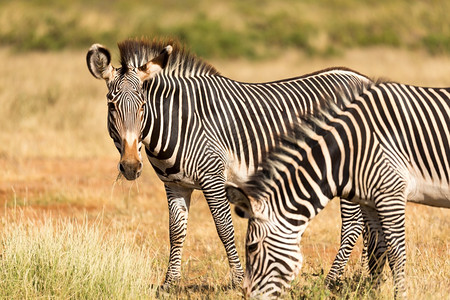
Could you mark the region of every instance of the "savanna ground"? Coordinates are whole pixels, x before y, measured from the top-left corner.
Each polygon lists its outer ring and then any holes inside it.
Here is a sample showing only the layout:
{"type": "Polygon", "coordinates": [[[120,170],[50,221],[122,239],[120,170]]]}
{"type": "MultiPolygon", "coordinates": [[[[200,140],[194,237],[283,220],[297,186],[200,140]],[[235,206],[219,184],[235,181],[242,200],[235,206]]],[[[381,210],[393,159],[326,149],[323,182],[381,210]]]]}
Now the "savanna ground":
{"type": "MultiPolygon", "coordinates": [[[[206,1],[156,1],[95,1],[16,0],[0,2],[0,58],[2,65],[0,82],[0,299],[126,299],[183,298],[241,299],[240,291],[228,289],[229,270],[224,250],[217,236],[209,210],[200,191],[193,195],[183,256],[180,289],[157,295],[156,288],[163,282],[169,255],[168,212],[163,186],[145,159],[143,175],[134,183],[118,178],[117,164],[119,156],[106,130],[106,86],[89,75],[85,62],[86,49],[95,41],[110,46],[117,66],[116,41],[131,36],[175,35],[181,38],[198,54],[205,57],[225,76],[242,81],[269,81],[304,74],[332,66],[345,66],[375,78],[381,77],[400,82],[428,86],[450,86],[450,28],[448,21],[449,2],[436,0],[415,2],[383,0],[369,6],[354,0],[290,1],[227,1],[216,4],[206,1]],[[170,13],[164,5],[171,4],[170,13]]],[[[393,295],[392,278],[387,267],[384,273],[386,280],[376,291],[361,275],[360,263],[361,241],[357,244],[338,290],[329,291],[324,287],[323,280],[338,249],[340,228],[339,203],[333,200],[311,223],[303,237],[304,267],[287,298],[390,299],[393,295]]],[[[450,299],[450,210],[407,204],[407,286],[410,299],[450,299]]],[[[243,262],[246,222],[233,215],[238,251],[243,262]]]]}
{"type": "MultiPolygon", "coordinates": [[[[168,258],[168,213],[163,186],[146,161],[142,176],[134,183],[117,178],[118,154],[106,131],[105,84],[91,77],[86,68],[83,51],[64,51],[57,53],[28,53],[16,55],[8,47],[0,50],[3,71],[0,76],[1,114],[0,149],[0,202],[2,254],[0,261],[0,290],[4,298],[156,298],[155,287],[162,282],[168,258]]],[[[449,85],[450,58],[430,56],[425,53],[381,48],[354,50],[336,58],[313,58],[289,51],[270,61],[222,60],[210,61],[226,76],[244,81],[262,81],[302,74],[333,65],[344,65],[374,77],[385,76],[406,83],[439,86],[449,85]]],[[[333,201],[310,225],[303,237],[304,266],[291,294],[286,298],[392,298],[391,274],[385,272],[387,281],[375,292],[362,276],[359,261],[361,242],[356,246],[340,289],[330,292],[323,287],[323,280],[338,248],[340,223],[338,201],[333,201]]],[[[449,210],[407,204],[408,291],[412,298],[446,299],[450,293],[449,234],[449,210]]],[[[207,206],[200,192],[193,196],[183,258],[181,288],[159,297],[239,299],[240,291],[228,290],[229,268],[207,206]]],[[[246,222],[233,215],[238,250],[243,261],[246,222]]]]}

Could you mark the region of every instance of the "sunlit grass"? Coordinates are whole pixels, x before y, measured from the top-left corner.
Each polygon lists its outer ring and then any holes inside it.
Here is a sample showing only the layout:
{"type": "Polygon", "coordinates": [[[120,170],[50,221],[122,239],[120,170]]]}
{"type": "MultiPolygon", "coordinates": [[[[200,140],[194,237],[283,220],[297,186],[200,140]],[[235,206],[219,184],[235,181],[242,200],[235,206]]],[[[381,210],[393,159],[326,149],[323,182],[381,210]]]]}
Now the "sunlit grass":
{"type": "Polygon", "coordinates": [[[112,299],[151,298],[155,292],[150,283],[155,283],[160,281],[161,270],[154,250],[142,246],[137,247],[129,233],[119,230],[115,231],[113,235],[107,234],[101,219],[79,223],[70,220],[70,218],[57,220],[49,216],[36,221],[15,215],[3,217],[2,222],[0,270],[0,282],[1,298],[6,299],[43,298],[72,299],[112,299]]]}
{"type": "MultiPolygon", "coordinates": [[[[191,211],[192,222],[189,227],[182,264],[182,277],[178,286],[168,291],[162,291],[158,289],[163,280],[167,264],[168,249],[163,244],[166,228],[158,225],[158,220],[148,220],[148,215],[135,214],[136,198],[132,197],[130,207],[118,210],[115,215],[108,211],[99,210],[96,217],[80,214],[72,217],[36,211],[31,206],[7,208],[1,218],[0,253],[0,299],[40,299],[44,298],[71,299],[171,299],[207,298],[212,299],[241,299],[240,290],[230,289],[229,271],[223,249],[216,235],[212,222],[202,223],[210,217],[204,199],[198,198],[191,211]]],[[[328,234],[321,231],[325,227],[333,228],[339,225],[331,216],[338,216],[338,204],[332,202],[307,230],[305,238],[302,242],[305,255],[305,262],[300,274],[294,281],[291,290],[281,298],[290,299],[393,299],[392,277],[389,268],[385,267],[381,284],[377,287],[367,278],[360,265],[359,256],[362,245],[358,244],[341,280],[334,289],[328,290],[323,282],[335,252],[327,254],[318,243],[327,248],[337,246],[334,229],[328,234]]],[[[408,206],[407,223],[407,279],[408,295],[413,298],[428,299],[445,299],[450,291],[450,265],[447,260],[449,254],[448,230],[431,230],[429,235],[423,236],[423,229],[438,226],[448,226],[448,212],[442,209],[408,206]],[[430,227],[430,219],[436,221],[430,227]]],[[[245,233],[245,223],[234,216],[239,254],[243,254],[243,240],[245,233]]]]}

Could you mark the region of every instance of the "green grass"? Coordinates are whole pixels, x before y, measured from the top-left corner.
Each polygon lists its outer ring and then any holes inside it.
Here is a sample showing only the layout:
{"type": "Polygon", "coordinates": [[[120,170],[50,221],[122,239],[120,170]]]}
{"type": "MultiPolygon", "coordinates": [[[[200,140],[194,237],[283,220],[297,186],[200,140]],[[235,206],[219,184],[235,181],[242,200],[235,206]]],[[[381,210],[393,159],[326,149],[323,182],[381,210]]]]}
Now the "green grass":
{"type": "Polygon", "coordinates": [[[112,237],[107,234],[100,221],[78,223],[70,220],[53,220],[50,216],[43,221],[34,221],[23,217],[16,220],[3,217],[4,228],[1,237],[0,280],[1,299],[45,298],[60,299],[121,299],[152,298],[155,292],[149,283],[161,281],[158,276],[162,273],[157,264],[157,257],[152,250],[144,247],[137,247],[133,240],[127,233],[118,231],[112,237]]]}
{"type": "Polygon", "coordinates": [[[93,42],[100,42],[110,47],[123,38],[145,36],[169,36],[178,38],[189,45],[194,52],[204,57],[232,58],[236,57],[263,58],[278,55],[285,47],[296,49],[312,55],[328,55],[338,53],[350,47],[367,47],[379,45],[425,50],[433,54],[450,54],[450,25],[447,14],[450,9],[450,2],[443,0],[417,1],[395,0],[370,1],[342,0],[296,1],[292,0],[272,1],[240,1],[236,0],[224,2],[198,1],[161,1],[124,0],[112,1],[102,0],[93,2],[85,0],[65,2],[50,0],[17,0],[0,2],[0,42],[4,45],[12,45],[19,51],[40,50],[58,50],[66,48],[88,48],[93,42]]]}

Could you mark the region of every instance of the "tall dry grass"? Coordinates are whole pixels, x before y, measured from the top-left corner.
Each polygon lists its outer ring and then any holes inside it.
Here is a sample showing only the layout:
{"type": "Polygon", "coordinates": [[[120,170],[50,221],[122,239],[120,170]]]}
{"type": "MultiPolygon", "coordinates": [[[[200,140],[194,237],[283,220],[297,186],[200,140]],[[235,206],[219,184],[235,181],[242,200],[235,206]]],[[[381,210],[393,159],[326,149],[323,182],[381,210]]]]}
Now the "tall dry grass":
{"type": "Polygon", "coordinates": [[[0,112],[0,157],[6,157],[19,158],[24,156],[29,157],[90,157],[97,154],[110,155],[113,149],[106,147],[109,137],[104,134],[106,129],[104,97],[105,93],[97,81],[91,80],[85,65],[84,52],[64,52],[56,54],[38,53],[30,53],[26,55],[15,55],[11,49],[0,49],[0,56],[4,62],[0,83],[0,97],[1,101],[0,112]]]}
{"type": "MultiPolygon", "coordinates": [[[[133,208],[115,211],[116,217],[106,216],[102,213],[90,218],[85,214],[79,219],[36,211],[31,207],[7,209],[1,219],[2,225],[0,267],[0,281],[1,299],[30,299],[45,298],[68,299],[122,299],[189,298],[240,299],[240,292],[228,288],[228,269],[223,250],[214,231],[212,222],[203,223],[209,213],[203,200],[196,196],[189,226],[182,268],[183,274],[179,288],[158,294],[157,289],[164,276],[167,260],[168,249],[162,243],[167,229],[155,220],[146,221],[145,215],[135,224],[137,216],[133,208]]],[[[339,227],[336,217],[338,213],[338,202],[333,202],[311,223],[302,240],[305,263],[300,275],[295,281],[292,290],[283,299],[322,299],[326,298],[353,299],[393,299],[392,275],[386,266],[383,275],[385,280],[379,288],[374,288],[364,276],[359,260],[361,246],[359,242],[338,288],[330,292],[325,286],[323,281],[337,247],[339,227]]],[[[449,234],[448,211],[415,205],[407,205],[407,286],[410,297],[414,299],[447,299],[450,292],[449,234]]],[[[242,241],[245,233],[245,223],[233,216],[236,226],[239,253],[243,253],[242,241]]],[[[135,197],[130,205],[137,205],[135,197]]]]}
{"type": "Polygon", "coordinates": [[[162,272],[154,249],[136,245],[135,236],[122,229],[114,228],[114,235],[108,235],[101,218],[89,223],[86,219],[82,223],[74,222],[68,217],[64,219],[55,219],[50,215],[46,215],[36,221],[21,215],[18,210],[2,217],[3,229],[1,236],[0,279],[1,299],[33,299],[37,298],[68,299],[135,299],[145,297],[150,298],[155,288],[150,286],[149,282],[159,282],[162,272]]]}

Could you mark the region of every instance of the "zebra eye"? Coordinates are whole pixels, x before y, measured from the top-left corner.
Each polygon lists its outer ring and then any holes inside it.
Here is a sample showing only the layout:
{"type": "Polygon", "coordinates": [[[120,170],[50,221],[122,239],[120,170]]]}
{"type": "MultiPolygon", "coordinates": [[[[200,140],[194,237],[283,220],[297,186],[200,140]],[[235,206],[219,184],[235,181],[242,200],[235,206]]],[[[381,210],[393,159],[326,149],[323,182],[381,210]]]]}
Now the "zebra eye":
{"type": "Polygon", "coordinates": [[[258,242],[247,245],[247,249],[249,253],[251,253],[255,252],[258,248],[258,243],[256,243],[258,242]]]}
{"type": "Polygon", "coordinates": [[[111,93],[108,93],[106,96],[108,100],[112,101],[114,97],[113,96],[111,93]]]}

